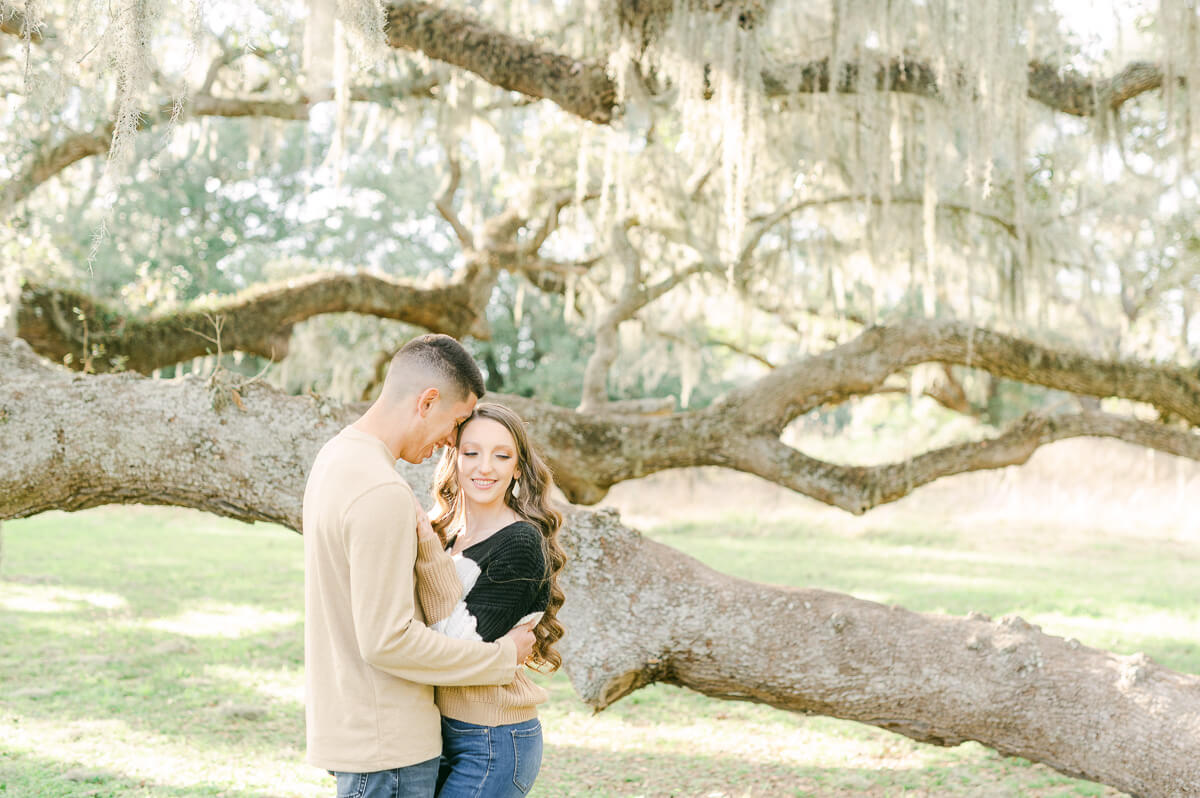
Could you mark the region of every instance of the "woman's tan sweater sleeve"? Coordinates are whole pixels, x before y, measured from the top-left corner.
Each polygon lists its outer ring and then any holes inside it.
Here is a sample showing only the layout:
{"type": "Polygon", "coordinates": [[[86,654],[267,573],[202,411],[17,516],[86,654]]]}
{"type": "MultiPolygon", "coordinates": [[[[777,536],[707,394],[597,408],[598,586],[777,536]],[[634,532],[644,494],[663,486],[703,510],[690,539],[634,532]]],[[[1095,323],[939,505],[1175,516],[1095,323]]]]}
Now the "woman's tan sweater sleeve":
{"type": "Polygon", "coordinates": [[[453,609],[462,596],[462,584],[458,577],[452,557],[442,547],[441,541],[437,537],[419,539],[415,570],[417,582],[417,591],[427,625],[431,625],[449,617],[453,609]]]}

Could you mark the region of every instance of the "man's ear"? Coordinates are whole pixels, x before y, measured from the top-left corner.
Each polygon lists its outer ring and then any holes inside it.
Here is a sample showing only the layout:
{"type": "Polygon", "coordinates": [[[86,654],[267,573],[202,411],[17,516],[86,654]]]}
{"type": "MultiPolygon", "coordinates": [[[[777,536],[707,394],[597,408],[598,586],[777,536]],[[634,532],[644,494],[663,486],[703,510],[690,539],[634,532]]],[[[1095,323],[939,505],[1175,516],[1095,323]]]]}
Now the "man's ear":
{"type": "Polygon", "coordinates": [[[418,398],[418,413],[422,418],[425,417],[440,397],[440,391],[435,387],[430,387],[421,392],[418,398]]]}

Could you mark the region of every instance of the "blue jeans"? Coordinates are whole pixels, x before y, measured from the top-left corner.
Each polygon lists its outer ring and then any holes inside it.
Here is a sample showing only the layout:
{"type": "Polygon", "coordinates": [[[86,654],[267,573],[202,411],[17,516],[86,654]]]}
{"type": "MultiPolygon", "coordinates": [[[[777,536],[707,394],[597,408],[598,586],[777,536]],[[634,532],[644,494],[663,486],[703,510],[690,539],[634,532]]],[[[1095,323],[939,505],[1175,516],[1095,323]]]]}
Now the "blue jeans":
{"type": "Polygon", "coordinates": [[[442,722],[443,751],[438,779],[438,798],[520,798],[528,793],[540,769],[543,748],[541,724],[537,719],[515,724],[495,726],[483,726],[443,717],[442,722]]]}
{"type": "Polygon", "coordinates": [[[331,772],[337,780],[337,798],[433,798],[437,779],[440,759],[434,758],[424,762],[405,767],[368,773],[331,772]]]}

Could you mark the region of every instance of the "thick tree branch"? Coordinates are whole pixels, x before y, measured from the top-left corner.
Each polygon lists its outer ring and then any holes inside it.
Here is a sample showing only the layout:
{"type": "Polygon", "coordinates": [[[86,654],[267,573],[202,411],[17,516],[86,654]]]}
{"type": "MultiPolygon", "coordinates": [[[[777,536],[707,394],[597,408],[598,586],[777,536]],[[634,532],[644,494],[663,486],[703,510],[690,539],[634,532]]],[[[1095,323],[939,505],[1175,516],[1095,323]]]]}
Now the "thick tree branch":
{"type": "Polygon", "coordinates": [[[1063,773],[1099,781],[1140,796],[1200,795],[1200,764],[1192,753],[1200,741],[1200,677],[1168,671],[1140,653],[1126,658],[1046,634],[1014,615],[995,623],[978,613],[965,618],[925,615],[820,590],[774,587],[729,578],[619,525],[612,513],[578,513],[569,516],[572,564],[566,584],[569,634],[562,645],[572,682],[582,699],[600,709],[648,683],[662,682],[683,686],[716,698],[753,701],[785,709],[840,717],[876,726],[928,743],[951,746],[973,739],[1000,752],[1042,762],[1063,773]]]}
{"type": "Polygon", "coordinates": [[[856,514],[911,493],[916,487],[950,474],[1023,462],[1036,447],[1055,440],[1086,435],[1112,437],[1182,456],[1200,458],[1194,432],[1095,413],[1061,417],[1029,416],[995,440],[938,449],[901,463],[871,468],[841,466],[812,459],[778,441],[784,426],[800,415],[818,407],[877,391],[889,375],[923,362],[950,363],[982,369],[998,376],[1093,397],[1117,396],[1150,404],[1169,416],[1200,426],[1200,376],[1180,368],[1108,361],[1051,349],[1010,336],[956,324],[913,322],[899,326],[869,328],[853,341],[823,353],[795,361],[725,395],[705,409],[647,418],[574,413],[519,397],[503,397],[531,422],[564,491],[575,502],[594,503],[614,484],[671,468],[716,464],[753,473],[856,514]]]}
{"type": "Polygon", "coordinates": [[[921,486],[951,475],[1024,464],[1037,449],[1046,444],[1075,437],[1106,437],[1200,461],[1200,436],[1192,431],[1098,412],[1086,412],[1063,415],[1027,414],[995,438],[958,444],[926,452],[902,462],[876,466],[844,466],[813,459],[771,438],[748,439],[739,451],[731,452],[730,466],[754,474],[818,500],[858,515],[878,506],[905,497],[921,486]]]}
{"type": "MultiPolygon", "coordinates": [[[[918,59],[898,57],[873,65],[842,62],[836,82],[831,79],[828,59],[821,59],[762,74],[768,96],[782,97],[794,94],[821,93],[856,93],[868,85],[875,91],[890,91],[937,99],[944,93],[938,83],[936,70],[918,59]]],[[[1117,110],[1126,102],[1144,93],[1162,88],[1163,73],[1159,65],[1143,62],[1132,62],[1111,78],[1091,78],[1035,60],[1029,63],[1027,96],[1054,111],[1084,117],[1117,110]]],[[[949,76],[961,87],[970,86],[968,76],[960,72],[949,76]]]]}
{"type": "MultiPolygon", "coordinates": [[[[613,513],[571,509],[561,538],[570,560],[561,580],[568,599],[560,617],[571,632],[560,645],[572,682],[583,699],[599,709],[655,680],[688,687],[705,694],[856,720],[934,744],[955,745],[968,739],[1142,796],[1200,795],[1200,677],[1168,671],[1141,655],[1121,657],[1044,634],[1020,620],[926,616],[833,593],[759,585],[721,575],[618,524],[613,513]]],[[[307,468],[323,442],[356,416],[351,409],[306,397],[287,396],[261,384],[235,385],[219,374],[213,379],[150,380],[133,375],[77,375],[36,357],[21,343],[0,337],[0,495],[0,520],[115,503],[147,503],[189,507],[240,519],[272,521],[297,529],[307,468]]],[[[428,495],[432,467],[401,466],[418,495],[428,495]]]]}
{"type": "MultiPolygon", "coordinates": [[[[604,56],[588,60],[576,59],[497,30],[464,13],[417,0],[406,0],[389,4],[387,30],[390,46],[416,51],[474,73],[493,85],[532,97],[551,100],[570,113],[598,124],[608,124],[617,113],[615,80],[606,73],[604,56]]],[[[767,96],[782,97],[816,93],[856,93],[869,84],[873,90],[912,94],[930,98],[941,97],[935,69],[918,59],[895,57],[870,66],[843,62],[834,80],[827,58],[762,73],[767,96]]],[[[1160,66],[1135,61],[1111,78],[1087,78],[1034,60],[1028,65],[1029,97],[1053,110],[1072,115],[1093,116],[1102,111],[1113,110],[1140,94],[1161,88],[1163,78],[1160,66]]],[[[967,76],[956,75],[954,79],[969,86],[967,76]]]]}
{"type": "Polygon", "coordinates": [[[1024,463],[1036,449],[1051,442],[1083,436],[1108,437],[1200,461],[1200,436],[1189,430],[1096,412],[1056,416],[1029,414],[996,438],[964,443],[933,450],[901,462],[875,466],[847,466],[818,460],[782,443],[777,434],[748,432],[754,419],[741,407],[724,404],[698,411],[650,417],[575,413],[522,397],[500,396],[496,400],[512,406],[527,420],[563,491],[576,503],[598,502],[612,485],[670,468],[715,465],[748,472],[855,515],[900,498],[935,480],[957,474],[1024,463]]]}
{"type": "Polygon", "coordinates": [[[1193,425],[1200,425],[1200,372],[1173,366],[1157,366],[1125,361],[1110,361],[1067,350],[1055,349],[1016,337],[960,323],[913,321],[870,328],[851,341],[821,354],[784,365],[752,385],[733,391],[727,401],[750,404],[763,429],[776,432],[796,417],[826,403],[834,403],[875,390],[888,375],[920,363],[947,363],[980,369],[997,376],[1059,390],[1101,398],[1116,396],[1146,403],[1184,419],[1193,425]]]}
{"type": "Polygon", "coordinates": [[[111,146],[113,127],[110,123],[94,133],[74,133],[57,144],[38,152],[24,170],[0,186],[0,216],[5,215],[26,198],[39,186],[71,165],[88,157],[107,153],[111,146]]]}
{"type": "Polygon", "coordinates": [[[1028,96],[1054,110],[1081,117],[1094,116],[1102,112],[1118,110],[1124,103],[1144,93],[1161,89],[1164,78],[1160,65],[1144,62],[1132,62],[1111,78],[1090,78],[1057,68],[1049,64],[1035,61],[1030,63],[1028,74],[1029,85],[1028,96]]]}
{"type": "Polygon", "coordinates": [[[221,319],[221,347],[226,351],[238,350],[277,360],[287,355],[292,326],[301,321],[324,313],[353,312],[399,320],[437,332],[488,337],[484,308],[494,278],[491,272],[467,268],[449,285],[421,286],[363,273],[344,275],[316,275],[269,286],[202,307],[142,318],[124,316],[77,292],[40,286],[24,286],[17,314],[18,332],[40,355],[61,362],[69,356],[71,367],[99,372],[128,369],[142,373],[215,351],[211,341],[215,319],[221,319]]]}
{"type": "MultiPolygon", "coordinates": [[[[18,334],[43,356],[78,369],[99,372],[128,369],[143,373],[213,351],[212,332],[218,318],[222,326],[220,344],[225,351],[242,351],[274,359],[286,356],[293,324],[323,313],[354,312],[400,320],[436,332],[487,339],[490,335],[485,312],[499,270],[543,274],[567,268],[541,258],[531,245],[519,241],[520,231],[529,223],[516,204],[484,222],[478,236],[484,249],[465,248],[466,264],[447,285],[417,285],[366,274],[344,275],[317,275],[262,288],[202,306],[145,318],[126,316],[79,292],[42,286],[26,286],[19,297],[17,312],[18,334]]],[[[471,242],[477,237],[460,222],[459,236],[471,242]]],[[[436,200],[453,217],[445,190],[436,200]]],[[[448,190],[452,190],[456,171],[452,166],[448,190]]]]}
{"type": "Polygon", "coordinates": [[[34,27],[30,25],[24,12],[19,7],[3,1],[0,5],[0,32],[22,38],[28,37],[29,41],[36,44],[41,44],[45,38],[54,36],[53,32],[47,29],[45,25],[34,27]]]}
{"type": "MultiPolygon", "coordinates": [[[[518,397],[507,397],[537,430],[562,487],[573,502],[594,503],[614,484],[666,469],[698,465],[721,465],[753,473],[857,514],[903,496],[925,483],[950,474],[1023,462],[1037,445],[1082,435],[1114,437],[1187,457],[1197,457],[1192,433],[1165,426],[1128,423],[1095,412],[1072,417],[1030,417],[995,440],[930,452],[903,463],[869,469],[839,466],[814,460],[778,442],[787,423],[820,406],[879,391],[889,376],[921,363],[953,364],[980,369],[996,376],[1097,398],[1116,396],[1153,405],[1162,415],[1200,426],[1200,374],[1176,367],[1103,360],[1078,353],[1053,349],[1011,336],[961,324],[915,321],[894,326],[868,328],[853,341],[782,366],[700,410],[639,418],[601,399],[574,412],[518,397]]],[[[211,351],[213,323],[220,319],[222,347],[277,357],[284,355],[291,324],[321,312],[364,312],[456,334],[479,329],[495,272],[486,264],[470,260],[461,277],[447,287],[422,289],[365,275],[316,277],[212,306],[151,319],[130,319],[96,306],[85,296],[26,286],[18,313],[19,333],[43,355],[85,370],[105,371],[123,367],[143,372],[211,351]]],[[[659,296],[686,276],[683,271],[623,296],[597,334],[597,351],[589,365],[604,365],[603,330],[614,334],[619,321],[659,296]]],[[[518,217],[505,212],[487,226],[492,234],[510,234],[521,228],[518,217]]]]}
{"type": "Polygon", "coordinates": [[[615,111],[616,88],[602,61],[583,61],[550,51],[528,40],[515,37],[486,26],[467,14],[425,2],[399,2],[388,5],[385,32],[392,47],[422,52],[427,56],[471,71],[493,85],[529,96],[553,101],[569,113],[599,124],[610,123],[615,111]]]}

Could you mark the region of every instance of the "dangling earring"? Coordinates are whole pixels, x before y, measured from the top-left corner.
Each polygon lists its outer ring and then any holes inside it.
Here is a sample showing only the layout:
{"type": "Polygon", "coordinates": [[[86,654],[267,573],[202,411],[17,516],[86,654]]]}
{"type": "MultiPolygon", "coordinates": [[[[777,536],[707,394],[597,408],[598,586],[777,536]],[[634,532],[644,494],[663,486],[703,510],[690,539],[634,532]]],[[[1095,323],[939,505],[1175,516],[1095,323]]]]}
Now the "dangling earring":
{"type": "Polygon", "coordinates": [[[511,494],[514,499],[520,497],[520,488],[518,479],[514,477],[512,485],[511,494]]]}

